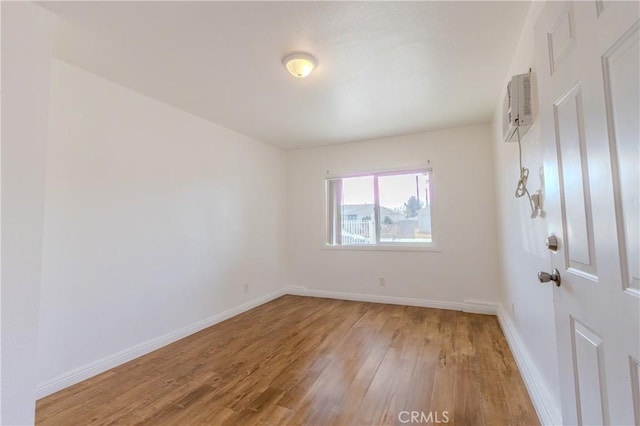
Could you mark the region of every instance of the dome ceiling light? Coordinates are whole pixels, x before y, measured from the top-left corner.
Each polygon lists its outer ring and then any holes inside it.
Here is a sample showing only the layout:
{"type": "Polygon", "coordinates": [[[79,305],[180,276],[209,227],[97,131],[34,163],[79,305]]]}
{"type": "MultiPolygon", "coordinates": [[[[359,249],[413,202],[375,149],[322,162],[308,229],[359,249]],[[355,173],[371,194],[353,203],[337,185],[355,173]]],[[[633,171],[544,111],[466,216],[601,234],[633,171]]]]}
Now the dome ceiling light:
{"type": "Polygon", "coordinates": [[[303,78],[308,76],[313,70],[316,67],[317,63],[314,57],[308,53],[300,52],[295,52],[285,56],[282,61],[284,65],[291,75],[298,78],[303,78]]]}

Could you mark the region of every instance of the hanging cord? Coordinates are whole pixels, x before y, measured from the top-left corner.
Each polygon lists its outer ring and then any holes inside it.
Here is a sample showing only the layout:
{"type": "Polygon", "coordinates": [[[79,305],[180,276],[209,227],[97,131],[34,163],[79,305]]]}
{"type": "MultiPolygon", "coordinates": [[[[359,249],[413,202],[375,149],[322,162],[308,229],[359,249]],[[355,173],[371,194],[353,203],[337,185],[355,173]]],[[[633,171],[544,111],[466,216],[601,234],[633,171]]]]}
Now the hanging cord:
{"type": "Polygon", "coordinates": [[[532,217],[536,213],[536,209],[533,202],[532,198],[527,188],[527,182],[529,174],[529,169],[522,166],[522,151],[520,135],[519,128],[516,128],[518,148],[519,150],[519,159],[520,175],[515,192],[515,197],[520,198],[526,195],[529,201],[532,212],[532,217]]]}

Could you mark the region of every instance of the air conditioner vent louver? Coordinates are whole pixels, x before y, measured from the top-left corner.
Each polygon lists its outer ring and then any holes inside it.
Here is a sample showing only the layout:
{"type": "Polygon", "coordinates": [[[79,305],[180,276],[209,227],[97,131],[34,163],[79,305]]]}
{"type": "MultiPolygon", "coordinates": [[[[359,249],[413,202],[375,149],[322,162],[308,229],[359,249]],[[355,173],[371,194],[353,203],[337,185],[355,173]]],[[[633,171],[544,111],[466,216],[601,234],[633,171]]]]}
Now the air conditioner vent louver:
{"type": "Polygon", "coordinates": [[[527,79],[523,79],[523,83],[522,85],[524,96],[524,107],[523,112],[525,116],[529,116],[532,114],[531,109],[531,83],[530,78],[525,78],[527,79]]]}

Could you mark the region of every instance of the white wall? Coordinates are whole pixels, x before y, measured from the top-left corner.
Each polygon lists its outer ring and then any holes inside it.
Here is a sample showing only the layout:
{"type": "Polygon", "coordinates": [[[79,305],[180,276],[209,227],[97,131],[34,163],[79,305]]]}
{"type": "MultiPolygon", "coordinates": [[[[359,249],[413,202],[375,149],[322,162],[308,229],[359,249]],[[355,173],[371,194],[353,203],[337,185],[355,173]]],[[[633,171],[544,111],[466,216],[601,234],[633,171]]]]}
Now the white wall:
{"type": "Polygon", "coordinates": [[[491,129],[489,125],[479,125],[382,139],[288,152],[288,243],[287,284],[317,290],[424,299],[437,301],[462,302],[467,299],[491,302],[498,301],[495,208],[491,129]],[[433,169],[435,214],[434,227],[438,235],[439,252],[359,251],[322,249],[325,239],[324,178],[327,172],[336,174],[427,166],[429,160],[433,169]],[[386,278],[386,287],[379,287],[379,277],[386,278]]]}
{"type": "Polygon", "coordinates": [[[41,385],[62,380],[72,371],[159,336],[163,336],[248,301],[281,289],[283,278],[286,168],[284,154],[279,150],[189,114],[57,60],[52,65],[51,84],[50,127],[47,164],[38,378],[41,385]],[[249,294],[244,293],[244,284],[249,284],[249,294]]]}
{"type": "Polygon", "coordinates": [[[2,352],[1,414],[0,423],[4,425],[33,424],[34,418],[36,387],[36,354],[40,284],[42,231],[45,181],[45,164],[49,86],[49,69],[51,60],[53,19],[50,13],[30,3],[18,2],[2,2],[2,177],[2,284],[1,299],[2,319],[1,342],[2,352]]]}
{"type": "MultiPolygon", "coordinates": [[[[553,289],[552,285],[540,285],[537,279],[537,272],[541,270],[547,271],[551,269],[549,254],[544,244],[547,233],[545,218],[531,219],[529,203],[526,198],[515,199],[514,193],[519,175],[518,148],[516,143],[504,143],[502,137],[502,92],[496,107],[493,123],[493,140],[496,169],[496,179],[501,267],[501,302],[504,312],[511,320],[535,375],[551,409],[551,415],[560,419],[558,369],[554,322],[553,289]]],[[[525,23],[521,37],[508,74],[505,78],[505,86],[512,75],[525,73],[534,68],[534,39],[533,26],[543,6],[544,2],[533,2],[525,23]]],[[[528,188],[532,194],[543,189],[543,152],[539,123],[537,120],[522,140],[523,156],[523,165],[530,169],[528,188]]],[[[534,77],[537,70],[533,69],[534,77]]]]}

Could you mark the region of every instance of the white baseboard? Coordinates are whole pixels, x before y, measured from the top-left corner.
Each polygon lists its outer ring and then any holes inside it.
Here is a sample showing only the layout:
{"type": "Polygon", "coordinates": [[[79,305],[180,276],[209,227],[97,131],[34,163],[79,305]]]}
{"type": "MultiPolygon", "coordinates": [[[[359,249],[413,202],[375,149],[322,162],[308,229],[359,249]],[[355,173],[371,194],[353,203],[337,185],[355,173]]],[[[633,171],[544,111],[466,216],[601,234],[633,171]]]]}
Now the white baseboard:
{"type": "Polygon", "coordinates": [[[468,301],[462,302],[454,302],[390,296],[372,295],[358,293],[340,292],[317,290],[311,290],[301,286],[289,286],[284,289],[287,294],[305,296],[335,299],[377,303],[401,305],[463,311],[473,313],[497,315],[497,305],[485,302],[468,301]]]}
{"type": "Polygon", "coordinates": [[[493,315],[497,315],[498,305],[494,303],[484,302],[482,301],[464,300],[464,307],[463,311],[468,313],[472,313],[493,315]]]}
{"type": "Polygon", "coordinates": [[[288,293],[283,289],[280,290],[252,300],[243,304],[227,310],[173,332],[147,341],[70,371],[38,385],[37,394],[38,399],[49,395],[84,380],[111,369],[188,336],[213,325],[268,302],[288,293]]]}
{"type": "Polygon", "coordinates": [[[544,425],[562,425],[562,420],[560,408],[552,399],[531,359],[521,340],[511,319],[500,305],[497,312],[499,322],[517,365],[540,421],[544,425]]]}

